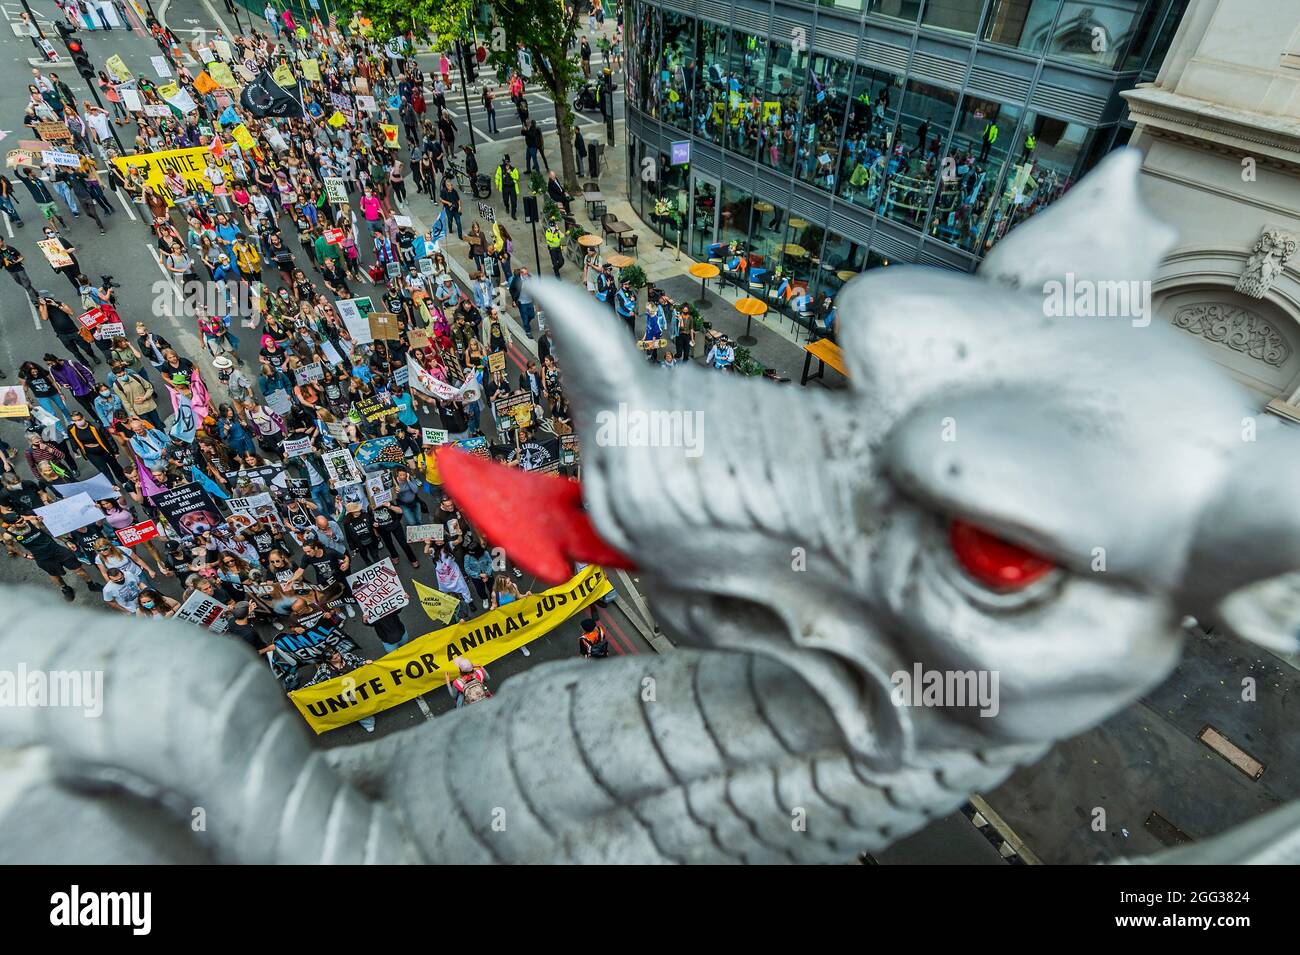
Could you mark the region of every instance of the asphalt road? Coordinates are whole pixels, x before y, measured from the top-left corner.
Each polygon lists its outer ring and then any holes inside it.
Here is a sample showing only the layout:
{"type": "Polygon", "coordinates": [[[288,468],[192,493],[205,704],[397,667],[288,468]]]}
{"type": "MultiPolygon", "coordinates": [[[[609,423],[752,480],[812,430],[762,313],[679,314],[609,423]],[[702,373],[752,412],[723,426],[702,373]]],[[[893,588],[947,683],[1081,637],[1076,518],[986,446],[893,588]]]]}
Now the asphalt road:
{"type": "MultiPolygon", "coordinates": [[[[103,215],[107,234],[100,236],[96,224],[86,216],[70,220],[67,235],[85,272],[93,278],[110,272],[119,284],[119,309],[129,329],[140,319],[207,371],[206,380],[215,381],[208,355],[202,345],[194,319],[183,314],[171,296],[158,294],[165,274],[154,256],[151,235],[132,207],[115,198],[115,215],[103,215]]],[[[16,383],[16,369],[24,360],[41,360],[44,353],[65,354],[52,332],[40,326],[22,289],[6,276],[0,276],[0,314],[4,325],[0,340],[0,366],[9,376],[7,383],[16,383]]],[[[48,268],[36,244],[40,227],[39,214],[20,186],[17,206],[26,223],[23,228],[6,222],[6,238],[25,255],[28,272],[36,288],[48,289],[75,308],[79,304],[69,282],[48,268]]],[[[578,627],[575,619],[526,647],[489,665],[494,688],[510,676],[540,662],[576,656],[578,627]]],[[[138,24],[136,29],[83,33],[86,48],[97,66],[112,54],[120,55],[132,71],[155,76],[150,60],[159,50],[138,24]]],[[[452,708],[450,696],[438,691],[378,715],[375,736],[386,735],[452,708]]],[[[655,652],[617,604],[600,610],[617,655],[655,652]]],[[[211,9],[200,0],[176,0],[153,7],[186,40],[186,30],[213,28],[211,9]]],[[[0,85],[0,129],[8,130],[9,148],[29,131],[20,124],[27,99],[25,81],[0,85]]],[[[0,34],[0,58],[11,63],[8,76],[29,77],[28,57],[36,53],[31,43],[7,30],[0,34]]],[[[57,600],[48,580],[28,561],[0,557],[0,582],[37,585],[57,600]]],[[[384,652],[374,633],[357,618],[345,627],[368,655],[376,659],[384,652]]],[[[415,601],[401,615],[409,633],[418,635],[437,629],[415,601]]],[[[355,724],[323,735],[322,743],[328,747],[371,737],[355,724]]],[[[236,327],[242,358],[255,370],[258,337],[248,329],[236,327]]],[[[21,423],[0,419],[0,437],[19,450],[26,445],[21,423]]],[[[407,584],[415,576],[432,586],[432,564],[426,560],[415,574],[400,554],[394,560],[407,584]]],[[[90,99],[86,84],[70,66],[53,69],[80,96],[90,99]]],[[[49,0],[29,0],[38,21],[51,19],[57,11],[49,0]]],[[[101,601],[77,581],[77,602],[98,607],[101,601]]],[[[159,576],[158,587],[173,597],[180,595],[177,582],[159,576]]],[[[21,5],[4,1],[0,10],[10,21],[17,21],[21,5]]],[[[513,348],[509,363],[511,377],[522,370],[522,354],[513,348]]],[[[527,575],[516,582],[523,591],[546,589],[527,575]]],[[[117,127],[128,147],[134,137],[134,127],[117,127]]],[[[297,251],[296,236],[285,235],[287,246],[297,251]]],[[[270,278],[271,288],[279,286],[278,276],[270,278]]],[[[26,477],[26,464],[17,465],[26,477]]]]}

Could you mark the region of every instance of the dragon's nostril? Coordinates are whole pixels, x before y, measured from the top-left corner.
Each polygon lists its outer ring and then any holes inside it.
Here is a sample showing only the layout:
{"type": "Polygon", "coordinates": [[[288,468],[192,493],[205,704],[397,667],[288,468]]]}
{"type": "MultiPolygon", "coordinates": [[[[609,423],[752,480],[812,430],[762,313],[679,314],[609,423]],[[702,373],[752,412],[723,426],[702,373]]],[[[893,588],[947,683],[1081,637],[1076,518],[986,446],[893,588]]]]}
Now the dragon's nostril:
{"type": "Polygon", "coordinates": [[[970,576],[989,588],[1003,591],[1023,588],[1051,571],[1055,565],[1044,558],[1018,545],[1006,541],[969,523],[954,518],[950,527],[950,544],[959,563],[970,576]]]}

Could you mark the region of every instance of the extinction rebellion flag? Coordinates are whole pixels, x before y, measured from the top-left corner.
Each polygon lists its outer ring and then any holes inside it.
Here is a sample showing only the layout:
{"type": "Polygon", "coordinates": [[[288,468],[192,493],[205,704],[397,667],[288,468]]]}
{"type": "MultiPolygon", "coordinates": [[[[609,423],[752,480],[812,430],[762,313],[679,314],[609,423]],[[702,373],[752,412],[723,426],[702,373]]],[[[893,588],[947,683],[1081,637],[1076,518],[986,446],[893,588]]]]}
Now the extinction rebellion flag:
{"type": "Polygon", "coordinates": [[[276,82],[270,71],[264,69],[255,81],[246,85],[240,96],[240,105],[258,118],[268,117],[299,118],[305,116],[297,82],[288,89],[276,82]]]}

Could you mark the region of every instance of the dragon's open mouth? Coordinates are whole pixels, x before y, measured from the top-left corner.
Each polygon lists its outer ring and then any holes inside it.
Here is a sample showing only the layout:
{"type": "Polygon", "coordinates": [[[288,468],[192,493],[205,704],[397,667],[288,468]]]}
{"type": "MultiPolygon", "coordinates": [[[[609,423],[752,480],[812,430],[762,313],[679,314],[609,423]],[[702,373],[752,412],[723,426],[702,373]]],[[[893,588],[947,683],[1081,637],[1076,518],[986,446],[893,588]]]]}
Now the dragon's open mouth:
{"type": "Polygon", "coordinates": [[[480,530],[492,545],[502,547],[519,568],[552,585],[570,578],[574,561],[630,570],[636,567],[630,559],[609,545],[598,535],[583,507],[581,485],[577,481],[553,475],[533,473],[495,462],[452,447],[444,447],[437,452],[437,465],[446,489],[471,524],[480,530]]]}

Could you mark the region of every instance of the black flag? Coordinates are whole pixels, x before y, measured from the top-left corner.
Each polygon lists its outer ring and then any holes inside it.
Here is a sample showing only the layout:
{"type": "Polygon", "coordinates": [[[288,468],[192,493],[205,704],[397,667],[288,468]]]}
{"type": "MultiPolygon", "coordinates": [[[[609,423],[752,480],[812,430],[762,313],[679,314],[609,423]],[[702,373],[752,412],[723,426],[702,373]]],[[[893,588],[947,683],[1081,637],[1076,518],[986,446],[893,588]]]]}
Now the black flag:
{"type": "Polygon", "coordinates": [[[276,83],[270,71],[265,69],[254,82],[245,86],[240,96],[240,105],[258,119],[268,116],[286,118],[300,118],[305,115],[297,82],[290,91],[276,83]]]}

